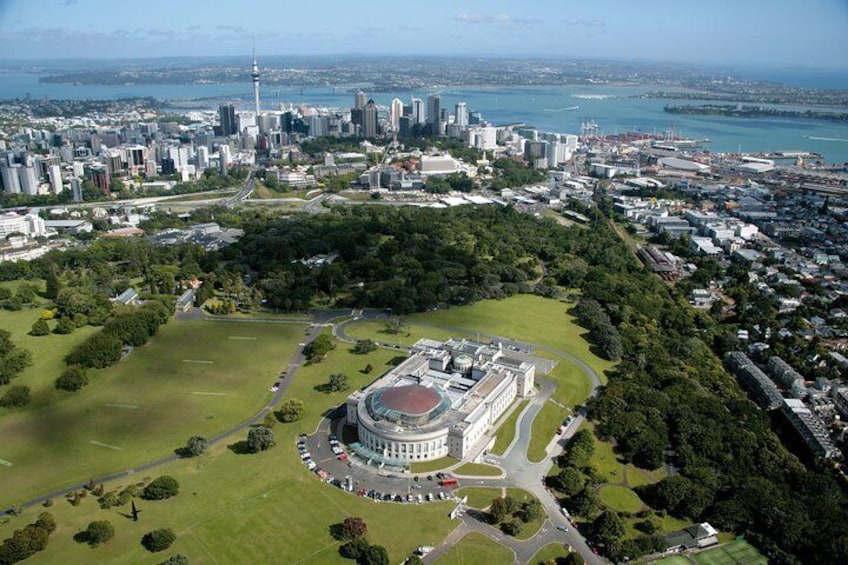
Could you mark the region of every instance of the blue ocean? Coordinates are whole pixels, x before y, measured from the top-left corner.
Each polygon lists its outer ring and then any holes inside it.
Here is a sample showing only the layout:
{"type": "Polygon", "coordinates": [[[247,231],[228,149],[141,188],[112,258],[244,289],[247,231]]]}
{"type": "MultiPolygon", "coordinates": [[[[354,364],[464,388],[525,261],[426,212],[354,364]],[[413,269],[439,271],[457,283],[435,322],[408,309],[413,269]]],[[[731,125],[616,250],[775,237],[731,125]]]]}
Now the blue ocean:
{"type": "MultiPolygon", "coordinates": [[[[582,86],[496,87],[450,87],[441,91],[442,105],[452,111],[456,102],[465,101],[469,111],[478,111],[492,124],[524,123],[545,131],[579,133],[582,123],[593,121],[604,135],[630,131],[663,133],[672,129],[677,136],[712,140],[704,147],[715,152],[751,152],[806,151],[821,154],[828,163],[848,163],[848,125],[814,120],[766,118],[747,119],[712,116],[670,115],[662,110],[667,101],[632,97],[658,88],[647,85],[634,87],[582,86]]],[[[40,83],[34,74],[0,73],[0,98],[47,97],[58,99],[101,99],[148,96],[173,101],[202,99],[204,105],[214,109],[220,101],[232,101],[247,108],[251,105],[252,96],[249,84],[125,85],[72,85],[40,83]]],[[[354,87],[298,88],[270,86],[262,86],[262,107],[268,109],[278,109],[292,104],[335,108],[350,107],[353,103],[354,87]]],[[[800,86],[838,85],[841,75],[837,73],[816,75],[799,71],[788,77],[800,86]]],[[[434,91],[366,93],[381,105],[386,107],[395,96],[408,104],[411,97],[424,98],[434,91]]],[[[777,76],[763,77],[775,80],[777,76]]],[[[680,101],[689,104],[697,101],[680,101]]]]}

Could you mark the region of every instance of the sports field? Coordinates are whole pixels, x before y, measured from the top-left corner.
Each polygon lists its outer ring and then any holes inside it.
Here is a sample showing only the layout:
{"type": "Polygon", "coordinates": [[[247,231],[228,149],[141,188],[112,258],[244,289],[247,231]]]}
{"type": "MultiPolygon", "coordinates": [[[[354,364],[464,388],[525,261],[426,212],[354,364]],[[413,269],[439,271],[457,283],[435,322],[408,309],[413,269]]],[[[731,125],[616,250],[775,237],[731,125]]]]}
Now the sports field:
{"type": "MultiPolygon", "coordinates": [[[[32,367],[14,382],[31,386],[37,401],[23,409],[0,411],[0,458],[12,465],[0,467],[0,506],[6,507],[53,490],[132,467],[173,453],[190,435],[212,436],[248,418],[270,400],[269,388],[292,355],[304,326],[285,324],[182,322],[170,320],[153,340],[111,368],[90,372],[91,385],[75,393],[57,392],[52,384],[61,369],[61,359],[71,341],[67,338],[80,339],[87,333],[79,330],[68,336],[41,336],[34,358],[48,357],[40,367],[51,366],[40,374],[32,374],[32,367]]],[[[15,336],[16,341],[26,347],[27,342],[15,336]]]]}
{"type": "Polygon", "coordinates": [[[694,555],[693,558],[698,565],[767,565],[768,560],[758,552],[755,548],[745,541],[741,540],[737,540],[705,551],[694,555]]]}

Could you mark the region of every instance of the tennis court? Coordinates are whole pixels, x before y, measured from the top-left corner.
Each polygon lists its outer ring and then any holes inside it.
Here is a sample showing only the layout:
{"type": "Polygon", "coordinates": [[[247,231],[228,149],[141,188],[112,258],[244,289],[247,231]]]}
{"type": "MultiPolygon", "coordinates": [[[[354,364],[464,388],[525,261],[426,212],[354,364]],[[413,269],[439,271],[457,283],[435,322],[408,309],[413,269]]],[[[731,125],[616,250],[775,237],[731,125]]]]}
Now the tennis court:
{"type": "Polygon", "coordinates": [[[741,540],[737,540],[694,555],[694,560],[700,565],[768,565],[768,560],[763,556],[752,546],[745,541],[741,540]]]}

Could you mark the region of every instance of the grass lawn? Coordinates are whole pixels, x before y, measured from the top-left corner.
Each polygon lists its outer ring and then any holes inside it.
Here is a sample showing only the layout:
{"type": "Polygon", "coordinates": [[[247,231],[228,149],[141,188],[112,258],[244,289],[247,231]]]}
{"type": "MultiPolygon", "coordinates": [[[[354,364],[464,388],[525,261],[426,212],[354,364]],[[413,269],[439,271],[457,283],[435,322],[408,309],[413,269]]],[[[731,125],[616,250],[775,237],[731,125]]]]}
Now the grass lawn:
{"type": "Polygon", "coordinates": [[[475,463],[467,463],[453,471],[456,475],[487,476],[498,476],[502,474],[502,470],[497,467],[491,465],[475,463]]]}
{"type": "Polygon", "coordinates": [[[698,565],[766,565],[768,562],[767,558],[761,555],[755,548],[745,541],[740,540],[731,542],[696,554],[692,557],[698,565]]]}
{"type": "MultiPolygon", "coordinates": [[[[38,555],[40,563],[154,563],[176,553],[185,554],[193,565],[216,563],[274,563],[351,564],[337,554],[339,543],[330,536],[328,528],[348,516],[360,516],[368,523],[368,541],[387,547],[393,563],[398,562],[420,545],[438,545],[455,525],[447,518],[452,502],[405,505],[369,501],[324,484],[302,465],[294,448],[296,433],[314,430],[325,412],[346,398],[347,392],[327,394],[315,390],[331,372],[346,371],[352,388],[362,386],[374,377],[358,373],[356,368],[370,362],[378,373],[386,369],[395,353],[379,350],[366,356],[354,356],[339,346],[321,363],[301,368],[291,383],[288,396],[300,398],[306,405],[303,419],[293,424],[277,424],[273,429],[278,445],[269,451],[254,455],[237,455],[226,446],[242,440],[246,434],[237,434],[199,458],[179,460],[133,477],[132,482],[169,473],[181,483],[181,494],[172,500],[157,502],[138,501],[143,512],[137,524],[121,515],[126,509],[99,510],[90,495],[76,508],[59,499],[51,509],[59,526],[46,550],[38,555]],[[72,541],[73,535],[95,519],[110,519],[116,530],[115,538],[95,550],[72,541]],[[157,527],[171,527],[179,537],[170,550],[154,557],[138,543],[144,533],[157,527]]],[[[0,538],[5,538],[35,517],[41,508],[29,510],[0,527],[0,538]]],[[[249,329],[240,325],[203,323],[214,327],[225,326],[242,335],[249,329]]],[[[297,337],[303,336],[300,326],[273,325],[274,329],[293,328],[297,337]]],[[[108,490],[129,484],[125,480],[105,485],[108,490]]],[[[264,324],[244,324],[253,329],[264,324]]],[[[277,358],[286,362],[288,354],[277,358]]]]}
{"type": "Polygon", "coordinates": [[[428,338],[438,340],[446,340],[454,334],[447,331],[419,326],[413,323],[396,334],[392,333],[386,329],[384,322],[376,320],[358,320],[348,324],[345,329],[351,337],[361,340],[369,339],[375,342],[396,344],[410,346],[422,338],[428,338]]]}
{"type": "Polygon", "coordinates": [[[497,438],[491,452],[497,455],[502,455],[511,444],[515,438],[516,430],[516,423],[520,415],[528,404],[529,400],[522,400],[514,408],[512,412],[497,428],[497,438]]]}
{"type": "MultiPolygon", "coordinates": [[[[17,347],[29,350],[32,355],[32,364],[13,380],[12,384],[29,386],[31,390],[32,400],[27,410],[31,410],[54,403],[65,394],[55,389],[54,382],[65,368],[63,358],[72,348],[99,329],[88,326],[76,329],[73,333],[68,335],[50,334],[46,336],[34,337],[29,335],[33,323],[40,318],[44,307],[31,308],[27,307],[22,310],[15,312],[0,310],[0,328],[10,332],[12,341],[17,347]]],[[[4,420],[20,410],[0,410],[0,438],[4,420]]],[[[57,323],[51,320],[47,323],[53,329],[57,323]]],[[[4,450],[0,440],[0,451],[4,450]]]]}
{"type": "MultiPolygon", "coordinates": [[[[411,345],[423,337],[439,340],[443,340],[453,336],[478,338],[477,332],[513,338],[543,346],[558,348],[580,358],[598,373],[602,381],[606,380],[604,371],[611,369],[615,364],[599,358],[590,351],[589,345],[582,336],[586,331],[573,323],[573,318],[565,312],[571,307],[570,303],[529,295],[517,295],[506,299],[482,301],[473,305],[413,315],[408,318],[409,326],[397,334],[393,334],[386,330],[384,321],[372,320],[359,320],[348,324],[347,331],[351,337],[401,345],[411,345]],[[427,325],[451,327],[464,330],[464,332],[442,330],[427,325]]],[[[577,405],[585,402],[591,388],[590,380],[573,360],[565,358],[550,350],[540,349],[535,352],[540,356],[557,360],[558,364],[548,377],[558,384],[553,398],[567,405],[577,405]]]]}
{"type": "Polygon", "coordinates": [[[536,553],[530,560],[530,565],[546,565],[549,561],[553,561],[566,558],[570,553],[563,544],[553,543],[545,546],[536,553]]]}
{"type": "Polygon", "coordinates": [[[581,405],[587,400],[591,390],[591,381],[572,359],[564,358],[549,351],[540,351],[538,356],[556,360],[557,364],[551,372],[543,377],[556,381],[557,385],[552,398],[566,405],[573,406],[581,405]]]}
{"type": "Polygon", "coordinates": [[[537,344],[561,349],[581,359],[596,371],[603,380],[604,371],[611,369],[615,364],[599,358],[590,351],[588,342],[582,336],[588,331],[578,326],[573,322],[574,318],[567,313],[572,303],[530,295],[516,295],[507,299],[482,301],[469,306],[452,308],[429,313],[416,314],[409,318],[412,322],[419,321],[440,326],[450,326],[517,339],[537,344]]]}
{"type": "Polygon", "coordinates": [[[674,555],[660,559],[646,562],[652,565],[692,565],[693,562],[689,560],[686,556],[678,555],[674,555]]]}
{"type": "Polygon", "coordinates": [[[644,504],[635,492],[629,488],[617,485],[604,485],[599,492],[600,501],[606,506],[613,510],[618,512],[635,513],[643,508],[644,504]]]}
{"type": "MultiPolygon", "coordinates": [[[[526,540],[531,538],[538,532],[547,517],[544,513],[536,520],[526,523],[522,523],[521,531],[514,537],[519,540],[526,540]]],[[[506,496],[510,497],[521,503],[529,501],[536,498],[531,493],[523,489],[512,487],[506,488],[506,496]]]]}
{"type": "Polygon", "coordinates": [[[511,564],[515,558],[512,551],[487,537],[474,531],[465,536],[444,555],[435,562],[439,565],[502,565],[511,564]]]}
{"type": "Polygon", "coordinates": [[[558,427],[570,413],[567,410],[552,402],[548,401],[544,405],[535,418],[532,425],[532,434],[527,454],[529,460],[533,462],[539,462],[545,459],[547,455],[546,448],[556,433],[558,427]]]}
{"type": "Polygon", "coordinates": [[[488,507],[493,499],[498,498],[502,496],[502,489],[498,487],[463,487],[455,491],[456,496],[460,498],[464,496],[468,497],[467,505],[479,509],[483,509],[488,507]]]}
{"type": "Polygon", "coordinates": [[[433,471],[438,471],[446,468],[459,462],[458,460],[449,456],[447,456],[436,460],[420,462],[412,462],[410,466],[411,473],[425,473],[433,471]]]}
{"type": "Polygon", "coordinates": [[[137,464],[168,455],[191,435],[211,436],[249,417],[265,404],[270,396],[269,388],[294,351],[304,329],[301,325],[249,323],[181,322],[171,320],[152,341],[109,369],[90,371],[91,385],[76,393],[54,391],[52,383],[61,368],[42,369],[47,364],[56,365],[71,341],[82,339],[86,332],[78,330],[69,336],[47,336],[39,338],[44,345],[35,356],[44,374],[26,373],[17,380],[34,387],[35,401],[26,409],[5,411],[0,418],[0,457],[14,465],[0,468],[0,504],[4,507],[89,478],[128,469],[137,464]]]}

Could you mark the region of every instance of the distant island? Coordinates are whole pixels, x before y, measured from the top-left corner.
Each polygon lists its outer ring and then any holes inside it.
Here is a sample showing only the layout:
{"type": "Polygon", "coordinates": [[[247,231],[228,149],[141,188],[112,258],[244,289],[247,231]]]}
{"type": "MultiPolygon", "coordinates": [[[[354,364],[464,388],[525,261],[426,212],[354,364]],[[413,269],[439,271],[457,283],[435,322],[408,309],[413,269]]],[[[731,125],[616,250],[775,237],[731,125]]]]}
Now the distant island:
{"type": "Polygon", "coordinates": [[[703,115],[722,116],[742,118],[759,118],[763,117],[774,118],[788,118],[807,119],[834,122],[848,123],[848,112],[832,112],[813,110],[789,110],[756,106],[746,106],[729,104],[725,105],[701,104],[703,105],[689,105],[665,106],[664,111],[672,114],[703,115]]]}

